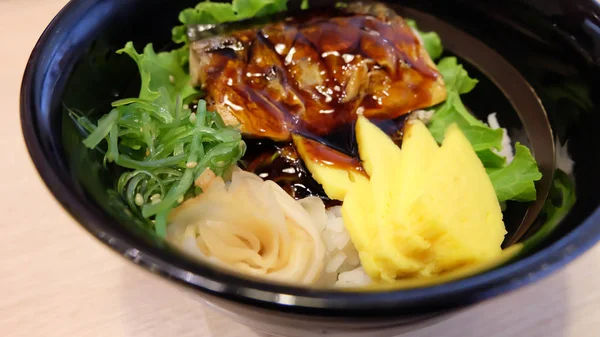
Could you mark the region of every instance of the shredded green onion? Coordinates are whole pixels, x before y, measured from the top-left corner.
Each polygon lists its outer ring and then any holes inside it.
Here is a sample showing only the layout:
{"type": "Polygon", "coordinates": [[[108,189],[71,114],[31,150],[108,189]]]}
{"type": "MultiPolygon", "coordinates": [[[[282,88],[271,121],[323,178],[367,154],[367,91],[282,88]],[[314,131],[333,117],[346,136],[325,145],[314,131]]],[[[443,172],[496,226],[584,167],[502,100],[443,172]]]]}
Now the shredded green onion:
{"type": "MultiPolygon", "coordinates": [[[[112,163],[129,170],[121,174],[116,185],[116,190],[135,215],[144,217],[159,237],[166,236],[167,217],[169,213],[180,201],[198,194],[200,190],[194,188],[193,183],[206,168],[210,168],[216,174],[221,175],[241,158],[246,150],[239,130],[225,125],[218,114],[207,110],[205,100],[199,100],[197,110],[193,116],[189,108],[184,108],[180,98],[176,99],[174,108],[170,109],[171,101],[158,98],[151,102],[138,99],[123,99],[115,102],[110,113],[99,119],[97,127],[85,117],[72,112],[71,116],[82,129],[89,132],[83,143],[90,149],[100,147],[102,140],[106,142],[105,162],[112,163]],[[165,116],[164,112],[169,112],[169,119],[165,116]]],[[[158,90],[164,94],[166,90],[158,90]]]]}

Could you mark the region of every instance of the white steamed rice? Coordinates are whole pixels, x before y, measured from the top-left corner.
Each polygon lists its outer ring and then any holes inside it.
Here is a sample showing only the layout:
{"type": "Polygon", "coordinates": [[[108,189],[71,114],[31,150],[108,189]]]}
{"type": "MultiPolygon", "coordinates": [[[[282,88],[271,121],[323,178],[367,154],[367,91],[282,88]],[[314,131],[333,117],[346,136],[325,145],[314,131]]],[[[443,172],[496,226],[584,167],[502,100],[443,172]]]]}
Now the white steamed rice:
{"type": "Polygon", "coordinates": [[[503,132],[502,147],[501,151],[495,151],[497,154],[506,158],[506,162],[509,163],[513,161],[514,155],[511,140],[508,134],[506,129],[501,127],[498,121],[495,113],[490,113],[487,118],[488,124],[492,129],[502,129],[503,132]]]}
{"type": "Polygon", "coordinates": [[[335,206],[330,208],[326,211],[327,219],[325,228],[322,228],[321,235],[326,248],[325,267],[318,285],[327,286],[349,287],[362,286],[369,284],[372,281],[361,266],[358,253],[355,247],[351,241],[349,235],[344,226],[343,219],[341,213],[341,206],[335,206]]]}

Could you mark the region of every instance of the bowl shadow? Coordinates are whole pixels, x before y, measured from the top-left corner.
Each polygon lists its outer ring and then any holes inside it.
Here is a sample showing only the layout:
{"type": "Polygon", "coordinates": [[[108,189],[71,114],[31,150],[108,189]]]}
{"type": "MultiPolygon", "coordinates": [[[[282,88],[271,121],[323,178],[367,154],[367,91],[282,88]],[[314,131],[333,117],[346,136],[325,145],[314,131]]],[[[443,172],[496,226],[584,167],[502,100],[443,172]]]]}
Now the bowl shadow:
{"type": "MultiPolygon", "coordinates": [[[[569,318],[568,305],[567,272],[561,271],[537,283],[451,314],[445,319],[428,326],[397,336],[402,337],[463,337],[524,336],[533,336],[556,337],[567,337],[566,324],[569,318]]],[[[120,296],[126,319],[122,319],[124,336],[138,336],[217,337],[273,337],[273,335],[255,331],[233,320],[227,316],[205,304],[200,297],[188,294],[167,281],[132,266],[123,265],[120,296]]]]}
{"type": "Polygon", "coordinates": [[[462,310],[446,320],[412,332],[400,335],[402,337],[459,337],[470,336],[474,337],[511,336],[530,336],[567,337],[566,325],[569,320],[568,301],[567,273],[563,270],[539,282],[462,310]]]}

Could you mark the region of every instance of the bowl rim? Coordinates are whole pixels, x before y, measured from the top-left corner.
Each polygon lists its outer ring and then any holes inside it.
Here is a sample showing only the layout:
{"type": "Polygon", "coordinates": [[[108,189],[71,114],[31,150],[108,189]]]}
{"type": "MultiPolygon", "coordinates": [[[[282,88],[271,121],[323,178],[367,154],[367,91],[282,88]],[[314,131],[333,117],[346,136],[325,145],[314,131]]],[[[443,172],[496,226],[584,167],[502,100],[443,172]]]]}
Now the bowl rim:
{"type": "Polygon", "coordinates": [[[547,247],[523,259],[490,271],[463,279],[429,287],[390,291],[353,293],[278,285],[215,272],[198,264],[168,261],[165,257],[147,250],[140,242],[108,229],[102,224],[111,218],[91,208],[60,178],[60,168],[49,159],[50,154],[44,153],[43,140],[39,134],[36,118],[46,107],[41,106],[39,97],[48,90],[43,79],[51,75],[48,70],[60,61],[57,51],[67,42],[70,30],[78,20],[90,15],[102,2],[110,2],[117,7],[117,0],[71,0],[55,17],[42,34],[31,53],[23,76],[20,94],[20,114],[22,131],[29,154],[39,174],[47,187],[65,210],[83,227],[95,237],[125,258],[144,268],[185,286],[230,300],[278,310],[297,312],[308,314],[323,313],[398,309],[410,312],[428,311],[437,306],[446,307],[448,303],[442,305],[443,300],[453,299],[451,305],[466,304],[477,302],[525,285],[546,276],[582,254],[600,240],[600,207],[596,208],[577,228],[547,247]]]}

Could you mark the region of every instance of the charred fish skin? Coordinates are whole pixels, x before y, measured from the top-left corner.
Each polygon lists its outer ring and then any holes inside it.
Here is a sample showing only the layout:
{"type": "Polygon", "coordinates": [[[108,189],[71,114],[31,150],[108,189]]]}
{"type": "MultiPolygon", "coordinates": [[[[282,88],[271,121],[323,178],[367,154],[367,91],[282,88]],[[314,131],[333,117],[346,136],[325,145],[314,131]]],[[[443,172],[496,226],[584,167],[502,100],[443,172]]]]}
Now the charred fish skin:
{"type": "Polygon", "coordinates": [[[225,26],[196,29],[190,52],[190,71],[193,81],[207,92],[207,100],[228,124],[239,125],[246,136],[265,137],[280,141],[289,140],[294,132],[323,135],[344,124],[353,122],[359,114],[378,119],[394,119],[413,110],[427,108],[446,99],[445,87],[441,76],[413,30],[392,9],[381,3],[355,2],[342,9],[319,9],[291,17],[278,16],[274,22],[240,22],[225,26]]]}

